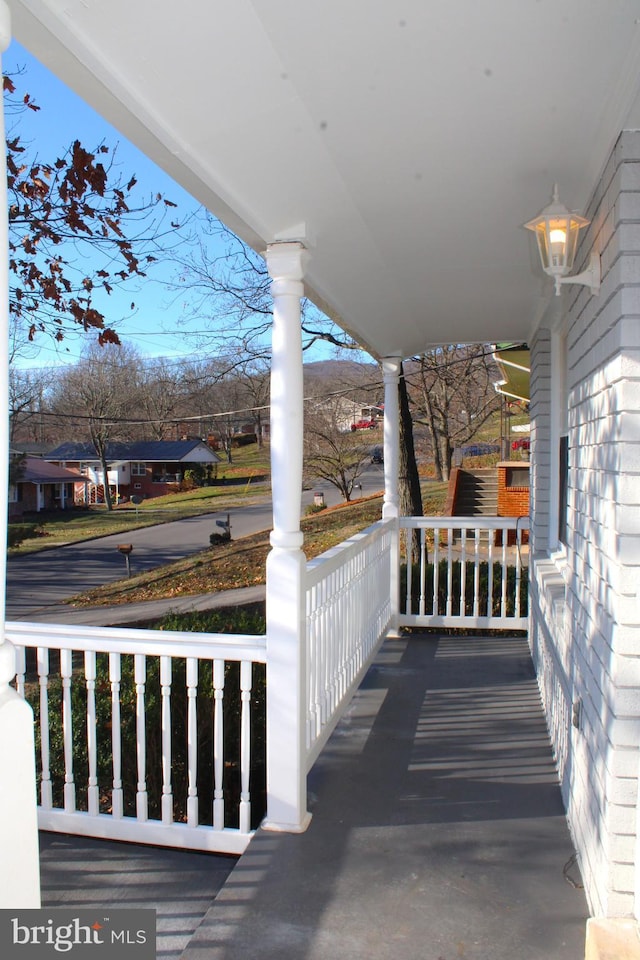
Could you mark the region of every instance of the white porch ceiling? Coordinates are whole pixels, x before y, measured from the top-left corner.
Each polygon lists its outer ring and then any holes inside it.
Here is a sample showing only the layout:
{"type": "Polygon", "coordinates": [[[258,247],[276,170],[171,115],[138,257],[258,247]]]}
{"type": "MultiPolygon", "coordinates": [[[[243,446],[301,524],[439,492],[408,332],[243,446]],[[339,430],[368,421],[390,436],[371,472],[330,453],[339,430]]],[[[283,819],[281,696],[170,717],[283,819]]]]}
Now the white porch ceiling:
{"type": "Polygon", "coordinates": [[[527,339],[549,291],[522,224],[548,202],[554,180],[566,205],[582,212],[620,130],[632,117],[640,79],[640,2],[632,0],[350,0],[108,0],[9,0],[16,38],[257,251],[278,238],[305,236],[311,251],[307,293],[376,355],[410,356],[435,343],[527,339]]]}

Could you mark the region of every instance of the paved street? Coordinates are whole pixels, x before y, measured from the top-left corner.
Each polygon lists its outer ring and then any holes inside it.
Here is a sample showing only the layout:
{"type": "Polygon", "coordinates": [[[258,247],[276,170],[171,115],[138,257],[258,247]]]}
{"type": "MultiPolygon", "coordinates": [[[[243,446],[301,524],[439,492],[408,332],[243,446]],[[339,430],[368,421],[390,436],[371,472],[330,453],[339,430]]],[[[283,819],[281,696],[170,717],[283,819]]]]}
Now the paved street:
{"type": "MultiPolygon", "coordinates": [[[[7,569],[7,620],[43,619],[46,609],[75,594],[121,578],[126,575],[125,559],[116,548],[121,543],[132,543],[131,568],[133,573],[145,571],[207,548],[210,534],[216,529],[216,520],[226,519],[227,511],[222,511],[119,534],[9,559],[7,569]]],[[[236,539],[272,527],[272,511],[270,498],[265,496],[264,501],[230,511],[232,539],[236,539]]],[[[316,490],[323,491],[327,505],[342,502],[337,490],[327,483],[321,483],[303,494],[303,509],[312,501],[316,490]]],[[[383,481],[382,468],[371,466],[362,479],[362,495],[382,489],[383,481]]]]}

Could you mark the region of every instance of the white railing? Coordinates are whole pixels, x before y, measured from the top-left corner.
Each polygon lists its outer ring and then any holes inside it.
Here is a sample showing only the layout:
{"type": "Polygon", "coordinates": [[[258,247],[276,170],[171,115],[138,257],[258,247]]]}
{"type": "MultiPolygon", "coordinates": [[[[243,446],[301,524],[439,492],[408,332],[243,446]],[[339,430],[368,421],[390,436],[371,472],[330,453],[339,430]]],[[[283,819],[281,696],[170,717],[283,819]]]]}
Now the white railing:
{"type": "MultiPolygon", "coordinates": [[[[283,792],[277,748],[266,754],[264,711],[266,695],[267,641],[264,637],[21,623],[7,623],[5,631],[18,652],[17,690],[31,702],[35,712],[40,828],[75,834],[236,854],[243,852],[264,811],[267,780],[274,798],[283,792]]],[[[283,693],[284,714],[289,720],[299,716],[299,770],[303,779],[320,753],[391,626],[527,629],[528,554],[527,519],[426,517],[381,521],[308,563],[304,573],[305,618],[299,687],[301,713],[288,709],[297,692],[283,693]]]]}
{"type": "Polygon", "coordinates": [[[306,737],[308,770],[316,759],[376,652],[392,618],[391,579],[394,532],[394,522],[381,520],[364,531],[309,562],[306,577],[306,604],[307,724],[306,737]]]}
{"type": "MultiPolygon", "coordinates": [[[[244,852],[252,832],[252,798],[250,790],[264,794],[264,761],[260,760],[258,777],[253,747],[264,749],[264,732],[259,727],[256,700],[264,704],[266,644],[264,637],[18,623],[7,623],[7,637],[16,647],[18,657],[17,690],[32,703],[36,719],[37,763],[40,795],[39,828],[89,836],[236,854],[244,852]]],[[[253,820],[260,820],[265,805],[263,794],[255,805],[253,820]]]]}
{"type": "Polygon", "coordinates": [[[405,576],[400,598],[398,626],[453,627],[485,629],[528,629],[528,518],[468,517],[432,517],[416,518],[402,517],[399,524],[406,544],[404,559],[405,576]]]}

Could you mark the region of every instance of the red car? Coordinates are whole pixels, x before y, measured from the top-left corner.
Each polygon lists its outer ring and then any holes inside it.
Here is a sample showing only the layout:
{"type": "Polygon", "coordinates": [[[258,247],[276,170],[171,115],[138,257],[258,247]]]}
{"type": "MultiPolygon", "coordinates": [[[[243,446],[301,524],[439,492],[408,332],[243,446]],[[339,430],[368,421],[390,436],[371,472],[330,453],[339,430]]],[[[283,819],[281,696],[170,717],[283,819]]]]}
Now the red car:
{"type": "Polygon", "coordinates": [[[355,431],[359,429],[375,429],[379,422],[375,419],[362,419],[351,424],[351,431],[355,431]]]}
{"type": "Polygon", "coordinates": [[[530,438],[520,438],[513,441],[511,446],[513,451],[521,450],[528,451],[530,450],[530,438]]]}

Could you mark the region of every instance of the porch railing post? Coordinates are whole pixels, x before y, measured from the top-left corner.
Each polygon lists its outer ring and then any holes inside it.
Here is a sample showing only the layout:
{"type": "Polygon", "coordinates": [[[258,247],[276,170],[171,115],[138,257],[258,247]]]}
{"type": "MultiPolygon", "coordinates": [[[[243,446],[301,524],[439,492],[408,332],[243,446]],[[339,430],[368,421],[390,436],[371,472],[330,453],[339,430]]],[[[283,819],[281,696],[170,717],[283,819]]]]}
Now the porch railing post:
{"type": "Polygon", "coordinates": [[[634,916],[637,922],[640,923],[640,762],[638,768],[638,786],[636,800],[636,835],[635,852],[634,875],[634,916]]]}
{"type": "Polygon", "coordinates": [[[305,830],[310,820],[306,807],[306,722],[307,700],[305,606],[305,583],[306,559],[302,550],[303,538],[300,526],[303,450],[303,375],[300,312],[303,284],[305,249],[301,242],[282,242],[270,245],[266,253],[267,267],[272,281],[273,313],[271,392],[271,467],[273,510],[272,548],[267,560],[267,812],[264,826],[268,829],[298,832],[305,830]]]}
{"type": "MultiPolygon", "coordinates": [[[[15,649],[6,639],[5,626],[6,596],[6,551],[3,547],[0,553],[0,844],[3,868],[0,872],[0,908],[8,909],[40,907],[40,891],[36,782],[33,722],[33,714],[28,704],[10,685],[15,675],[15,649]]],[[[3,492],[4,509],[0,510],[0,543],[7,544],[7,519],[6,502],[9,480],[9,397],[8,393],[9,339],[8,212],[6,160],[4,150],[0,162],[0,258],[0,405],[0,488],[3,492]]],[[[0,0],[0,52],[7,50],[11,37],[11,21],[9,8],[4,0],[0,0]]],[[[0,143],[5,144],[4,117],[0,111],[0,143]]]]}
{"type": "Polygon", "coordinates": [[[384,384],[384,466],[385,488],[382,515],[384,519],[391,519],[395,521],[391,552],[390,598],[391,602],[391,629],[397,629],[399,610],[399,492],[398,485],[399,463],[399,401],[398,386],[401,367],[401,358],[390,357],[382,359],[382,368],[384,384]]]}

